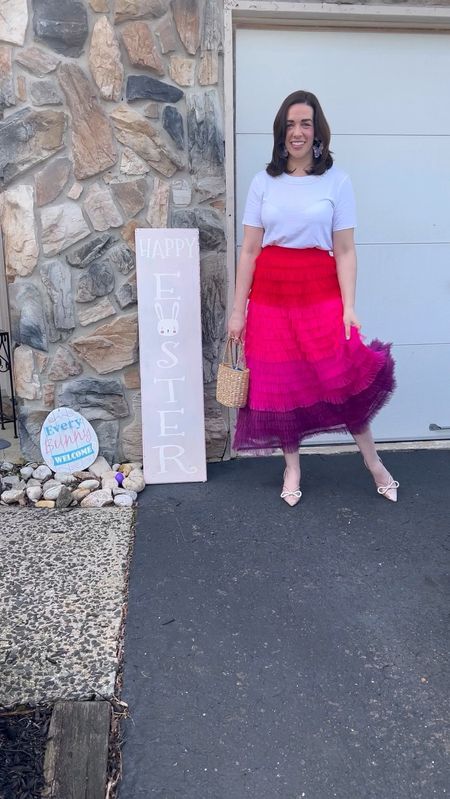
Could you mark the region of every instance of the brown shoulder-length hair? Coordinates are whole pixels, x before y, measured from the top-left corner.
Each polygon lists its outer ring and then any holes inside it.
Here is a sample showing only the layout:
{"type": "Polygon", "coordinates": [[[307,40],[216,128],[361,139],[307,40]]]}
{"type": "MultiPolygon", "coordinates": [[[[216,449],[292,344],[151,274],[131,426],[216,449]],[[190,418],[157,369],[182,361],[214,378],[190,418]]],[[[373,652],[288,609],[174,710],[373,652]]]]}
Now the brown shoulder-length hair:
{"type": "Polygon", "coordinates": [[[313,165],[307,174],[320,175],[327,171],[333,165],[333,159],[329,148],[331,135],[329,126],[317,97],[313,93],[299,89],[286,97],[278,111],[273,124],[273,130],[274,144],[271,162],[267,165],[266,170],[268,174],[275,177],[287,171],[287,155],[285,155],[286,121],[288,110],[292,105],[300,103],[310,106],[313,110],[314,139],[323,144],[323,151],[319,158],[313,158],[313,165]]]}

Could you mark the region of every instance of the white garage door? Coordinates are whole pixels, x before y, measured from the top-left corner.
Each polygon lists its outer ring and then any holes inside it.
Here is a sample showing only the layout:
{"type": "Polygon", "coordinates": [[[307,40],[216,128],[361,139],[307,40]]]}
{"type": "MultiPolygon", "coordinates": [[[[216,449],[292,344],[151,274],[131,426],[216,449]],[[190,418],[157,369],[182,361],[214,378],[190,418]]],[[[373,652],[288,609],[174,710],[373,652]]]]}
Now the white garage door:
{"type": "MultiPolygon", "coordinates": [[[[356,234],[359,267],[357,309],[367,340],[377,337],[394,343],[398,389],[390,403],[376,418],[373,428],[377,440],[450,438],[450,35],[346,31],[253,30],[241,29],[236,35],[236,166],[238,246],[242,240],[242,213],[248,186],[254,173],[264,168],[272,153],[272,121],[283,98],[296,89],[308,89],[318,96],[332,129],[332,147],[336,163],[351,175],[357,199],[358,223],[356,234]]],[[[320,441],[343,441],[342,436],[321,436],[320,441]]]]}

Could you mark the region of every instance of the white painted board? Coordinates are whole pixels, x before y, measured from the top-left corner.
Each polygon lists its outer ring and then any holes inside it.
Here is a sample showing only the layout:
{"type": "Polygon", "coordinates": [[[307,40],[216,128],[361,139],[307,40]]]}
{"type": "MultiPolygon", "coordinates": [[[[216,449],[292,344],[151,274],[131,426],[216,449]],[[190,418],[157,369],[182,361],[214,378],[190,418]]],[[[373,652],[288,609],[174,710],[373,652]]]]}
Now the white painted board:
{"type": "Polygon", "coordinates": [[[143,455],[144,478],[147,484],[197,482],[206,480],[206,468],[201,329],[199,236],[198,229],[156,229],[144,228],[136,230],[136,252],[142,415],[143,455]]]}

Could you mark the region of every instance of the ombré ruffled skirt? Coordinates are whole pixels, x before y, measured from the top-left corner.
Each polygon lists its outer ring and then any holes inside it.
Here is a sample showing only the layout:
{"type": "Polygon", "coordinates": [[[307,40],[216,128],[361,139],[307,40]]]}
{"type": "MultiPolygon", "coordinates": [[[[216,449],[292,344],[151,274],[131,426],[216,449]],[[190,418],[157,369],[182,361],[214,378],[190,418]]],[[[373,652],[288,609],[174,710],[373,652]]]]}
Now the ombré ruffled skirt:
{"type": "Polygon", "coordinates": [[[352,328],[350,340],[345,339],[342,303],[334,256],[327,251],[316,249],[295,249],[270,246],[263,248],[257,259],[248,309],[245,342],[246,359],[250,370],[248,406],[239,410],[234,446],[238,450],[270,450],[281,448],[286,451],[296,451],[303,437],[327,431],[362,432],[389,398],[395,388],[394,365],[389,345],[376,340],[366,346],[356,328],[352,328]]]}

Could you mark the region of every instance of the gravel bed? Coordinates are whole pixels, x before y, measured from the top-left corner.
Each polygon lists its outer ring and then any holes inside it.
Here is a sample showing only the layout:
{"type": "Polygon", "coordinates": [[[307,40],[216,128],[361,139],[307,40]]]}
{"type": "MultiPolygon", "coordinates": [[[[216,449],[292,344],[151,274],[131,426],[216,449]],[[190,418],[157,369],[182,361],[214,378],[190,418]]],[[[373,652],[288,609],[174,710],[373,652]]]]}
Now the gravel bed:
{"type": "Polygon", "coordinates": [[[58,699],[109,699],[113,697],[118,661],[118,638],[120,633],[125,596],[128,555],[131,543],[134,514],[133,509],[104,508],[93,513],[90,509],[74,508],[68,513],[52,510],[15,509],[3,507],[0,511],[0,561],[2,565],[2,580],[0,584],[0,605],[2,609],[2,629],[0,633],[0,705],[7,707],[52,703],[58,699]]]}

